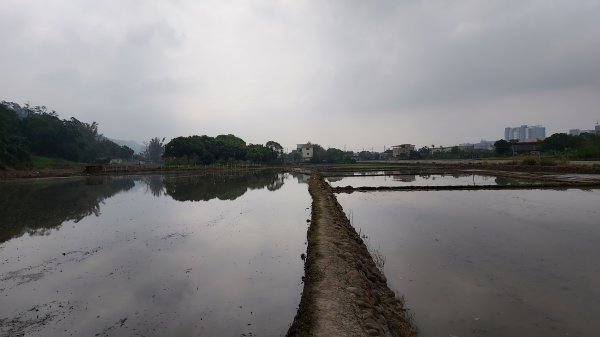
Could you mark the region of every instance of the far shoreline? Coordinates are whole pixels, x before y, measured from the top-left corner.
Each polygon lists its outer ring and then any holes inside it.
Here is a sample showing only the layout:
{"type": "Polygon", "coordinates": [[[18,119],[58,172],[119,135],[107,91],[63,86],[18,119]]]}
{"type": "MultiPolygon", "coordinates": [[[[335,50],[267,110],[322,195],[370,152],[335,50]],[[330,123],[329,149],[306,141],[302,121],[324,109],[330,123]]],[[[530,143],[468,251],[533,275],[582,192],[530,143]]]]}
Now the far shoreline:
{"type": "Polygon", "coordinates": [[[0,169],[0,181],[19,179],[108,175],[153,174],[228,172],[251,171],[269,169],[277,169],[287,171],[302,169],[339,172],[350,171],[361,171],[407,169],[438,169],[450,171],[485,170],[511,172],[523,172],[589,174],[600,174],[600,161],[568,161],[553,165],[525,164],[518,161],[524,158],[511,158],[509,159],[478,159],[458,160],[454,159],[430,160],[365,161],[361,161],[350,164],[322,164],[302,163],[278,165],[247,165],[237,164],[186,166],[165,166],[155,165],[151,166],[123,165],[103,165],[106,169],[96,172],[86,172],[86,165],[82,164],[77,166],[36,169],[32,168],[22,169],[0,169]]]}

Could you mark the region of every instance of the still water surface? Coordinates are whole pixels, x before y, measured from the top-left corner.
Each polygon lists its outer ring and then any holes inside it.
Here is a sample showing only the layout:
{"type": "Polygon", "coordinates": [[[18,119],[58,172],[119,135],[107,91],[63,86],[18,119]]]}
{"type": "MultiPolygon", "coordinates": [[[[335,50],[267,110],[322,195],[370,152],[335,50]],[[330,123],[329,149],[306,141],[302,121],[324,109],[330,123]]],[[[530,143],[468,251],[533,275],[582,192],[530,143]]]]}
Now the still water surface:
{"type": "Polygon", "coordinates": [[[388,187],[403,186],[446,186],[479,185],[511,185],[525,182],[532,183],[532,181],[520,180],[509,178],[471,174],[404,174],[406,173],[390,174],[381,175],[367,175],[359,176],[337,177],[332,176],[326,178],[332,187],[343,187],[347,186],[358,187],[377,187],[384,186],[388,187]]]}
{"type": "Polygon", "coordinates": [[[303,266],[300,256],[305,251],[306,219],[310,217],[310,197],[305,186],[288,174],[256,173],[248,175],[101,177],[69,179],[51,179],[0,184],[0,337],[24,333],[28,336],[273,336],[283,335],[292,321],[301,295],[303,266]]]}
{"type": "Polygon", "coordinates": [[[408,307],[413,312],[422,337],[445,336],[598,336],[600,329],[600,190],[587,191],[577,190],[556,191],[550,190],[511,190],[507,191],[457,191],[357,193],[337,195],[339,201],[352,220],[354,227],[364,235],[371,249],[376,249],[386,257],[384,271],[392,288],[405,295],[408,307]]]}

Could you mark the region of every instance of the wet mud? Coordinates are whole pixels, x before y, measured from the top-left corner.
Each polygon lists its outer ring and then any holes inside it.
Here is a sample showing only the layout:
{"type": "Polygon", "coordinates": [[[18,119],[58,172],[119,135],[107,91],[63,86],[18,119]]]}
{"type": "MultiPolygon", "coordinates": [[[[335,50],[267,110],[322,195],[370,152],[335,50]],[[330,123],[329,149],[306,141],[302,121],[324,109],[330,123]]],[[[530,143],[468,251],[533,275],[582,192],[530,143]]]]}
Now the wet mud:
{"type": "Polygon", "coordinates": [[[440,191],[463,190],[512,190],[535,189],[567,189],[576,188],[585,189],[600,188],[600,183],[594,182],[543,182],[545,183],[533,184],[505,185],[461,185],[439,186],[380,186],[376,187],[368,186],[352,187],[354,186],[336,187],[331,189],[335,193],[349,193],[358,192],[381,191],[440,191]]]}
{"type": "Polygon", "coordinates": [[[411,317],[404,305],[404,300],[388,287],[386,277],[378,268],[365,243],[354,229],[336,199],[330,186],[325,182],[320,174],[316,173],[311,176],[309,183],[309,192],[313,198],[311,223],[308,233],[308,246],[305,267],[304,289],[298,312],[286,336],[417,336],[416,330],[411,317]]]}

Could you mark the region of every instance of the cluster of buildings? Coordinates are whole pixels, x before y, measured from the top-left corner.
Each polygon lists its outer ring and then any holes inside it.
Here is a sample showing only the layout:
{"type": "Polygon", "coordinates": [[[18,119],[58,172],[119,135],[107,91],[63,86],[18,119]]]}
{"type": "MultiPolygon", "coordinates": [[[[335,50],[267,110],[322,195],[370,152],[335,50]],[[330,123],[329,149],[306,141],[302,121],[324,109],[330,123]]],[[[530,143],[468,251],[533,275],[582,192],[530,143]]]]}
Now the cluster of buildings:
{"type": "MultiPolygon", "coordinates": [[[[504,131],[504,140],[511,143],[511,147],[514,154],[523,153],[534,153],[540,150],[542,142],[546,137],[546,128],[541,125],[528,126],[527,124],[515,127],[506,127],[504,131]]],[[[429,150],[431,154],[440,153],[450,153],[454,151],[467,152],[476,152],[495,151],[494,142],[496,141],[482,140],[477,144],[468,143],[464,143],[454,146],[441,146],[437,147],[433,146],[429,150]]],[[[381,153],[375,153],[380,160],[411,158],[411,152],[415,151],[415,145],[411,144],[402,144],[393,146],[389,149],[381,153]]],[[[313,156],[313,146],[310,142],[306,144],[298,144],[296,150],[300,154],[303,161],[310,161],[313,156]]],[[[600,135],[600,126],[597,122],[594,129],[569,129],[569,135],[577,136],[584,133],[596,134],[600,135]]],[[[359,158],[357,154],[348,153],[358,160],[369,160],[369,158],[359,158]]]]}
{"type": "Polygon", "coordinates": [[[411,152],[415,150],[416,146],[412,144],[403,144],[399,145],[395,145],[381,153],[378,154],[380,160],[403,159],[409,159],[411,156],[411,152]]]}
{"type": "MultiPolygon", "coordinates": [[[[530,142],[534,142],[544,140],[546,137],[546,130],[544,126],[538,125],[534,126],[522,125],[518,127],[506,127],[504,134],[504,140],[507,141],[530,142]]],[[[596,134],[600,134],[600,126],[597,122],[594,129],[570,129],[568,134],[574,136],[578,136],[584,133],[596,134]]]]}
{"type": "MultiPolygon", "coordinates": [[[[524,153],[533,154],[540,153],[542,142],[546,137],[545,132],[545,127],[540,125],[532,126],[523,125],[519,127],[509,127],[505,128],[505,135],[504,140],[511,142],[511,149],[515,155],[524,153]]],[[[578,129],[569,129],[569,135],[576,136],[586,133],[600,135],[600,125],[596,123],[595,128],[586,130],[578,129]]]]}
{"type": "Polygon", "coordinates": [[[594,129],[581,130],[583,129],[570,129],[569,131],[569,135],[575,136],[579,136],[581,134],[585,133],[596,134],[600,135],[600,126],[597,122],[594,129]]]}
{"type": "MultiPolygon", "coordinates": [[[[415,150],[415,145],[411,144],[402,144],[400,145],[392,146],[392,148],[378,155],[378,159],[393,159],[408,158],[411,156],[411,152],[415,150]]],[[[296,148],[296,152],[300,155],[302,161],[308,162],[313,158],[314,154],[314,145],[309,142],[305,144],[297,144],[296,148]]],[[[357,153],[347,152],[352,158],[356,160],[360,160],[360,159],[357,153]]]]}
{"type": "Polygon", "coordinates": [[[540,125],[532,126],[522,125],[518,127],[506,127],[504,134],[504,141],[512,141],[516,140],[520,142],[533,142],[543,140],[546,138],[546,128],[540,125]]]}

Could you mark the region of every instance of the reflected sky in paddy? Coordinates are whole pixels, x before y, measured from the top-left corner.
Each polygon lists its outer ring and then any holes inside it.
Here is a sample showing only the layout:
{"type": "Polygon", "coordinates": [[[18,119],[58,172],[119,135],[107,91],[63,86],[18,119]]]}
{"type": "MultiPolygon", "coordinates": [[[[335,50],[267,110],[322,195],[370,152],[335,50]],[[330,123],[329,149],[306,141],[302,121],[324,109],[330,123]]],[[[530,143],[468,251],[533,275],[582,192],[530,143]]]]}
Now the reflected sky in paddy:
{"type": "Polygon", "coordinates": [[[600,200],[600,191],[565,190],[507,190],[503,191],[465,191],[387,192],[342,194],[336,196],[346,212],[350,213],[354,227],[364,235],[370,248],[377,250],[386,257],[384,271],[391,287],[406,297],[408,307],[414,314],[421,336],[595,336],[600,329],[600,324],[597,318],[600,305],[600,266],[596,258],[600,255],[600,228],[598,220],[600,200]]]}
{"type": "Polygon", "coordinates": [[[28,336],[100,335],[121,336],[197,336],[255,335],[270,336],[284,335],[292,321],[300,298],[303,265],[299,255],[305,251],[306,219],[310,217],[308,188],[289,174],[255,173],[246,175],[103,177],[98,178],[56,179],[0,184],[3,233],[0,249],[0,292],[3,304],[0,308],[0,333],[5,334],[26,332],[28,336]]]}
{"type": "Polygon", "coordinates": [[[507,185],[523,183],[528,181],[500,177],[471,174],[408,174],[404,173],[388,174],[376,175],[350,176],[342,177],[327,177],[326,179],[332,187],[344,187],[349,186],[356,187],[373,187],[420,186],[453,186],[476,185],[507,185]]]}

